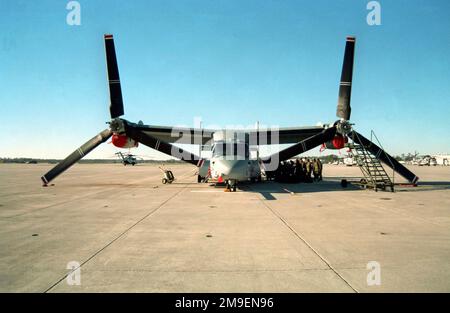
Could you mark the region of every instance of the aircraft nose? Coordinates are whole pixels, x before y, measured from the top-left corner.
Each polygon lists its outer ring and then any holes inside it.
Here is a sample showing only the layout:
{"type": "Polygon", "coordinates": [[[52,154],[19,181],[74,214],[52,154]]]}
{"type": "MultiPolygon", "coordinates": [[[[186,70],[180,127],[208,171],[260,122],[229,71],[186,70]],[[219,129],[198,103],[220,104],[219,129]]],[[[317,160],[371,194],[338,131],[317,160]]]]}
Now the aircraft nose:
{"type": "Polygon", "coordinates": [[[221,162],[220,171],[222,175],[225,178],[240,179],[246,179],[247,177],[247,171],[248,169],[247,162],[243,160],[222,160],[221,162]]]}

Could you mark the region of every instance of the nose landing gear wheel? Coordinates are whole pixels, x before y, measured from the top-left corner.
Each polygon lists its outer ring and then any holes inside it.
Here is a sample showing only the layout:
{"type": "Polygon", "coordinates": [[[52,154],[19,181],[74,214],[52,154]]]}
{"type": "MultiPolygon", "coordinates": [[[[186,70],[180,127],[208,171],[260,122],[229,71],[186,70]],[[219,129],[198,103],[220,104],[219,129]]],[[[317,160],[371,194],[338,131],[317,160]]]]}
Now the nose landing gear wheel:
{"type": "Polygon", "coordinates": [[[231,181],[227,181],[226,185],[226,189],[223,191],[228,192],[236,192],[236,182],[231,181]]]}

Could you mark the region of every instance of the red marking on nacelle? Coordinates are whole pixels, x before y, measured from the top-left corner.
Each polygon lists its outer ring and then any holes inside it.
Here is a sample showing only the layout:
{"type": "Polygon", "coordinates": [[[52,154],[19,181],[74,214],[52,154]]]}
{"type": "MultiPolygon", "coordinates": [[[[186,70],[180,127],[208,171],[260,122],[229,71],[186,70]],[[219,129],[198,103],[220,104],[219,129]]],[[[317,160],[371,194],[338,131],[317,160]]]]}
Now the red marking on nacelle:
{"type": "Polygon", "coordinates": [[[128,148],[137,147],[138,145],[138,143],[125,135],[115,134],[113,134],[111,142],[113,143],[113,145],[119,148],[128,148]]]}
{"type": "Polygon", "coordinates": [[[345,145],[348,141],[347,137],[339,136],[335,136],[332,141],[332,143],[336,150],[337,149],[341,149],[345,147],[345,145]]]}
{"type": "Polygon", "coordinates": [[[325,148],[336,150],[338,150],[344,148],[346,143],[348,142],[348,138],[346,136],[336,135],[332,140],[322,144],[321,151],[325,150],[325,148]]]}

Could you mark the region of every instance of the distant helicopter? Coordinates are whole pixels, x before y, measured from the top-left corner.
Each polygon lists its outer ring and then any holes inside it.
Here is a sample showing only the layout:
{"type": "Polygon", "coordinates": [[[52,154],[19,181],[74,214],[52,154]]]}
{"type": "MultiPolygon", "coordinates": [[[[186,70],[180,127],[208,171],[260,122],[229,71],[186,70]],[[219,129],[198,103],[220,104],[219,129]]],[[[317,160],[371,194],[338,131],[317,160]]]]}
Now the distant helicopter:
{"type": "Polygon", "coordinates": [[[126,166],[126,165],[130,165],[134,166],[137,162],[136,156],[130,153],[124,154],[120,151],[114,154],[118,155],[121,160],[123,165],[126,166]]]}

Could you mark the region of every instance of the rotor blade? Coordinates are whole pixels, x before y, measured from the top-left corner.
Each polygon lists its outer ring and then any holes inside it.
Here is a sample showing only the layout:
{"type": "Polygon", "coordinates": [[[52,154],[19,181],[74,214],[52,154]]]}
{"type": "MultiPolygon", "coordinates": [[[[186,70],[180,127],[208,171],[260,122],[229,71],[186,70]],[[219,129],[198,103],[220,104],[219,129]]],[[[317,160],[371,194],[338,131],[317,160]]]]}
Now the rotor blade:
{"type": "Polygon", "coordinates": [[[107,140],[111,137],[112,133],[110,129],[106,129],[97,135],[88,141],[58,164],[43,176],[41,178],[45,186],[56,177],[66,170],[71,166],[82,158],[99,145],[107,140]]]}
{"type": "Polygon", "coordinates": [[[333,139],[336,133],[336,127],[330,127],[317,134],[299,142],[298,143],[276,153],[272,155],[268,158],[262,161],[265,163],[270,163],[273,158],[278,154],[278,162],[283,161],[302,153],[312,149],[328,141],[333,139]]]}
{"type": "Polygon", "coordinates": [[[352,80],[354,59],[355,37],[347,37],[343,64],[340,85],[339,89],[339,93],[336,116],[345,120],[350,120],[351,110],[350,102],[351,100],[351,94],[352,80]]]}
{"type": "Polygon", "coordinates": [[[110,95],[110,114],[112,119],[120,116],[124,115],[124,111],[122,95],[118,68],[115,49],[113,35],[104,35],[105,46],[107,67],[109,85],[110,95]]]}
{"type": "Polygon", "coordinates": [[[158,151],[166,154],[180,159],[185,162],[190,163],[197,166],[200,166],[202,159],[198,156],[164,141],[150,135],[130,125],[126,125],[126,135],[134,140],[143,144],[149,147],[158,151]]]}
{"type": "Polygon", "coordinates": [[[413,184],[416,184],[419,178],[413,173],[391,156],[382,149],[359,133],[355,131],[350,131],[349,135],[350,138],[357,143],[364,146],[364,148],[368,150],[378,159],[384,162],[387,166],[391,168],[413,184]]]}

